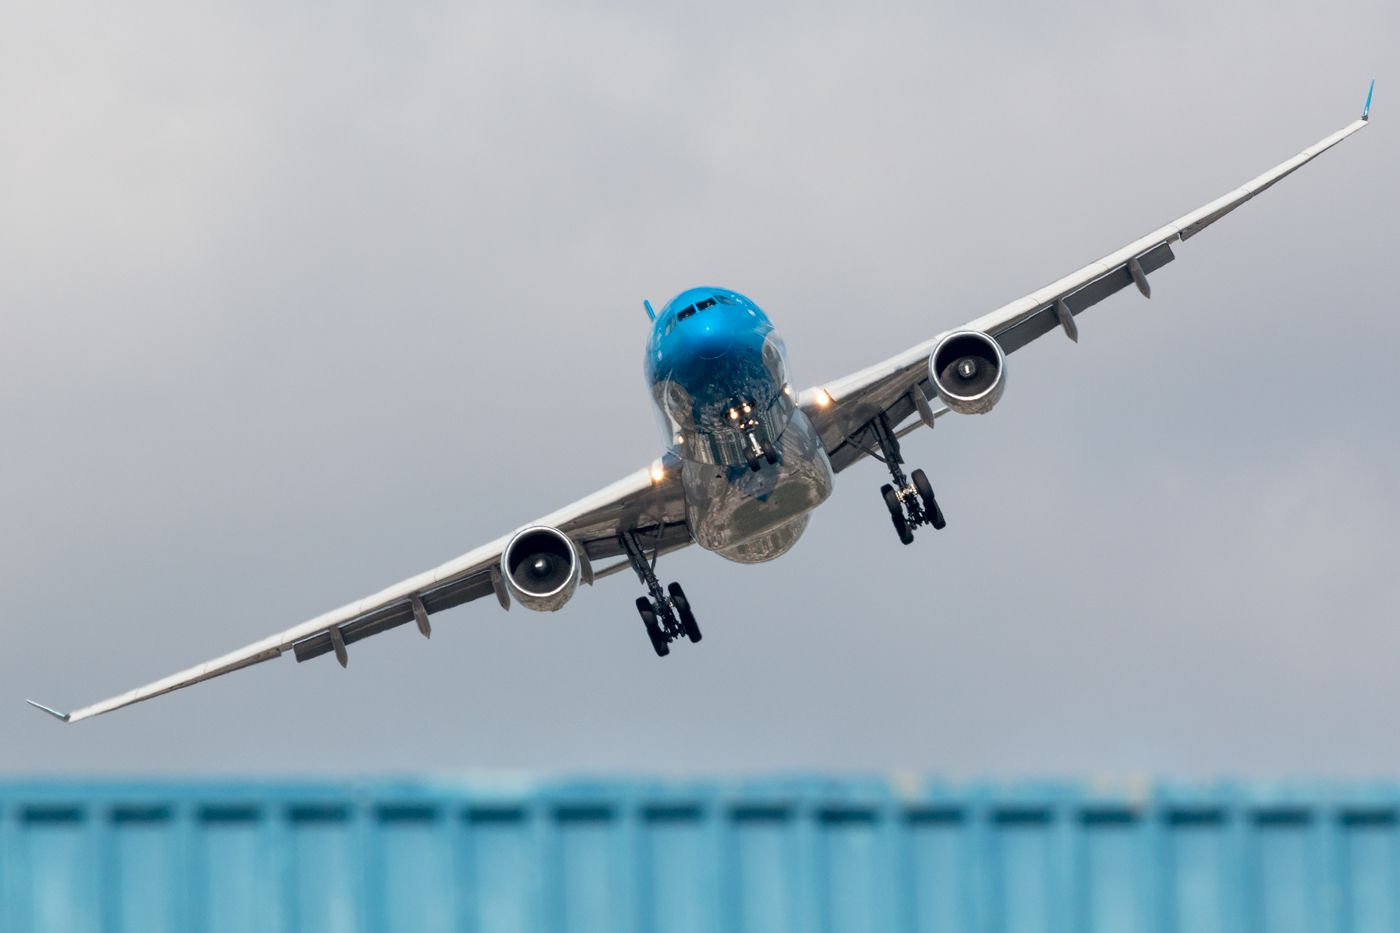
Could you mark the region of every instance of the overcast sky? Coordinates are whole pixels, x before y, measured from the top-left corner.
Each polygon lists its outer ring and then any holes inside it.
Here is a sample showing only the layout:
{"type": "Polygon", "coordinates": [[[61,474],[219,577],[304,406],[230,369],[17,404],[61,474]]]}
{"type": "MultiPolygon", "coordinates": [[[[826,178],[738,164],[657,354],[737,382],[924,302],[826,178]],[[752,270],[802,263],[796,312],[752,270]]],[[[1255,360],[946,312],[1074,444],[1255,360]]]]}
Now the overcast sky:
{"type": "Polygon", "coordinates": [[[1400,772],[1400,436],[1396,252],[1400,239],[1400,6],[1374,3],[1047,5],[1044,11],[926,3],[818,12],[809,5],[505,4],[473,5],[77,4],[16,0],[0,33],[0,425],[5,445],[0,487],[0,772],[278,772],[491,769],[698,771],[915,768],[957,775],[1367,775],[1400,772]],[[950,525],[901,548],[879,499],[879,463],[848,470],[796,549],[770,566],[739,566],[697,549],[661,561],[662,577],[684,581],[707,637],[655,659],[633,608],[636,580],[616,575],[551,616],[479,602],[437,617],[430,643],[407,627],[352,647],[350,667],[280,660],[70,728],[23,706],[26,695],[69,709],[125,690],[270,634],[450,558],[647,464],[660,448],[640,370],[648,323],[640,305],[697,284],[725,284],[762,304],[786,338],[800,386],[835,378],[1003,304],[1225,192],[1355,119],[1370,77],[1378,76],[1373,125],[1186,245],[1154,279],[1151,303],[1126,292],[1084,315],[1077,347],[1054,335],[1011,358],[1005,399],[990,417],[948,418],[905,442],[906,459],[932,476],[950,525]]]}

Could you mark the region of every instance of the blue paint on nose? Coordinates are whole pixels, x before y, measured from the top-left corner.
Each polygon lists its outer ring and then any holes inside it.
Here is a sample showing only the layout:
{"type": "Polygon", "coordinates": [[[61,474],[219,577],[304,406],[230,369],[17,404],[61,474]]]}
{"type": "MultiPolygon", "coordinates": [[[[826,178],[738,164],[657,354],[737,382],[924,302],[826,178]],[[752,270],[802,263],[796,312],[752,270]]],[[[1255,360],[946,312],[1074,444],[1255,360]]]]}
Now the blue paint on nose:
{"type": "Polygon", "coordinates": [[[711,360],[721,358],[730,348],[734,341],[734,330],[724,316],[719,314],[701,315],[688,322],[683,336],[685,348],[701,359],[711,360]]]}
{"type": "Polygon", "coordinates": [[[780,386],[785,377],[769,373],[764,350],[773,327],[763,312],[746,297],[725,289],[702,287],[680,293],[655,314],[644,370],[650,387],[668,380],[684,389],[692,402],[701,405],[728,401],[732,395],[768,397],[758,384],[777,380],[780,386]],[[717,392],[721,398],[710,399],[717,392]]]}

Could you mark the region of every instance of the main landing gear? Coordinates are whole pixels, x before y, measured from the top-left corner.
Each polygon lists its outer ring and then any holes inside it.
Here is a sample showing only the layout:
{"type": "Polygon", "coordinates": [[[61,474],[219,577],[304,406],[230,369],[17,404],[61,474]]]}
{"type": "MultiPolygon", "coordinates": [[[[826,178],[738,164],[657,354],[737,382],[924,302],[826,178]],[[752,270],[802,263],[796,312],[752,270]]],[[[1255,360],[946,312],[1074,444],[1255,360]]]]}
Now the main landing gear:
{"type": "Polygon", "coordinates": [[[914,528],[927,524],[940,531],[947,524],[924,471],[916,468],[907,478],[902,469],[903,459],[900,452],[899,443],[886,418],[881,414],[871,424],[884,461],[890,472],[894,483],[881,486],[882,496],[900,540],[905,545],[912,543],[914,528]]]}
{"type": "Polygon", "coordinates": [[[650,596],[637,597],[636,606],[655,653],[662,657],[669,654],[671,642],[683,636],[694,642],[699,642],[702,636],[690,605],[679,583],[671,582],[664,592],[655,574],[655,558],[648,560],[633,530],[620,534],[620,541],[629,560],[640,581],[649,589],[650,596]]]}

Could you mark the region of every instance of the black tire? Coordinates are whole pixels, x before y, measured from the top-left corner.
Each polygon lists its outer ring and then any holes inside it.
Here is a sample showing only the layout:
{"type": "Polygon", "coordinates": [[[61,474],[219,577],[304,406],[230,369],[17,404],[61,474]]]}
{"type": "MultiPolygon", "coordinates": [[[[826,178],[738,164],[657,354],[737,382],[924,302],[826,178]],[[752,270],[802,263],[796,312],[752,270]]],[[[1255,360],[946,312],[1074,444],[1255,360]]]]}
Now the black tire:
{"type": "Polygon", "coordinates": [[[926,475],[922,469],[915,469],[910,476],[913,485],[922,503],[926,507],[934,498],[934,494],[926,475]]]}
{"type": "Polygon", "coordinates": [[[654,650],[659,657],[663,657],[669,654],[669,646],[657,623],[656,612],[650,601],[647,597],[637,597],[636,606],[654,650]]]}
{"type": "Polygon", "coordinates": [[[762,446],[763,456],[767,463],[771,465],[777,464],[779,458],[775,446],[770,442],[765,442],[762,446]]]}
{"type": "Polygon", "coordinates": [[[893,486],[889,484],[883,484],[880,490],[884,501],[891,517],[899,520],[900,522],[904,522],[904,512],[903,507],[895,493],[893,486]]]}
{"type": "Polygon", "coordinates": [[[682,630],[688,639],[693,643],[699,642],[702,637],[698,624],[688,601],[679,583],[673,582],[667,586],[673,605],[678,615],[682,630]]]}
{"type": "Polygon", "coordinates": [[[907,545],[913,541],[913,532],[905,515],[903,506],[895,493],[892,485],[886,484],[881,487],[882,496],[889,512],[892,523],[902,543],[907,545]]]}
{"type": "Polygon", "coordinates": [[[946,523],[931,486],[924,472],[920,469],[915,469],[911,475],[911,480],[919,496],[924,517],[935,529],[941,529],[945,527],[946,523]]]}
{"type": "Polygon", "coordinates": [[[762,463],[760,458],[751,454],[748,457],[747,461],[749,468],[752,472],[757,472],[761,469],[762,463]]]}
{"type": "Polygon", "coordinates": [[[892,521],[902,544],[907,545],[912,544],[914,537],[913,532],[910,528],[906,519],[902,516],[895,516],[891,515],[892,521]]]}

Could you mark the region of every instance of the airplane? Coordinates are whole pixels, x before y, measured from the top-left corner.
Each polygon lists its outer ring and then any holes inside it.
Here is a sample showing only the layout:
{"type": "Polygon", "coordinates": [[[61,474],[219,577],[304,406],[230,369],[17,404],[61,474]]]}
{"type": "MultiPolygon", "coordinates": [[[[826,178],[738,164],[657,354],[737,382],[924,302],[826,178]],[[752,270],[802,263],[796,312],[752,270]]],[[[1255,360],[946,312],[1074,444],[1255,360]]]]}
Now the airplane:
{"type": "Polygon", "coordinates": [[[333,653],[342,668],[348,664],[348,645],[411,622],[424,637],[432,635],[431,615],[491,595],[505,611],[515,602],[532,611],[558,611],[580,587],[630,569],[647,592],[636,599],[636,610],[655,654],[665,657],[678,640],[702,640],[693,607],[678,582],[662,587],[656,572],[658,557],[694,544],[737,563],[768,562],[793,548],[813,513],[833,492],[835,475],[868,456],[885,464],[891,480],[879,490],[899,541],[908,546],[919,528],[943,529],[946,519],[924,470],[905,471],[900,440],[949,413],[988,414],[1004,394],[1007,356],[1055,330],[1078,342],[1078,314],[1130,285],[1150,298],[1149,276],[1176,258],[1172,246],[1184,242],[1325,151],[1368,125],[1374,79],[1360,118],[1236,189],[1034,292],[873,365],[802,391],[792,389],[786,347],[766,314],[748,297],[726,288],[702,287],[683,291],[658,311],[644,301],[651,323],[644,368],[664,436],[664,452],[652,464],[572,504],[433,569],[240,649],[136,689],[65,714],[29,699],[31,705],[65,722],[76,722],[290,653],[300,662],[333,653]]]}

